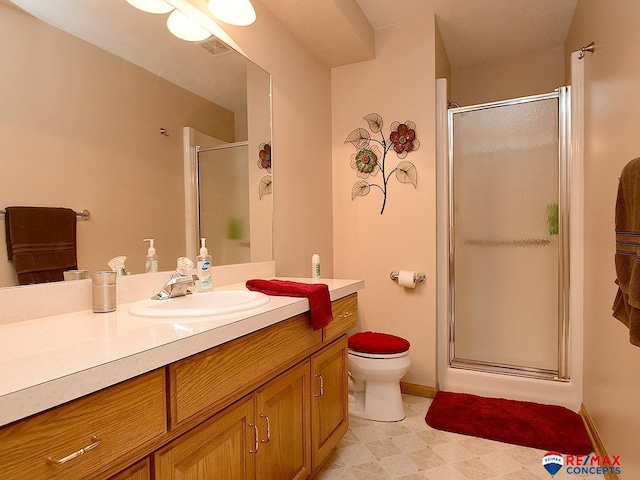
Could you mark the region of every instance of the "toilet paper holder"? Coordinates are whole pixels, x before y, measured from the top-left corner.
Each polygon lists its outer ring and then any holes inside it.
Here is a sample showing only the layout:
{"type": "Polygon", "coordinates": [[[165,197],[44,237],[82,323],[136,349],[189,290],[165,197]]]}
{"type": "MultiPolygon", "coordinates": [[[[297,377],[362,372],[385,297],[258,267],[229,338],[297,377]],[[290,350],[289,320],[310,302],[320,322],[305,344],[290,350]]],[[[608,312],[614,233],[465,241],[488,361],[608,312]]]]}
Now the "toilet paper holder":
{"type": "MultiPolygon", "coordinates": [[[[426,280],[426,276],[425,272],[419,271],[414,276],[414,280],[416,283],[421,282],[425,282],[426,280]]],[[[396,282],[397,282],[399,277],[399,271],[395,270],[393,270],[390,274],[391,281],[392,280],[396,282]]]]}

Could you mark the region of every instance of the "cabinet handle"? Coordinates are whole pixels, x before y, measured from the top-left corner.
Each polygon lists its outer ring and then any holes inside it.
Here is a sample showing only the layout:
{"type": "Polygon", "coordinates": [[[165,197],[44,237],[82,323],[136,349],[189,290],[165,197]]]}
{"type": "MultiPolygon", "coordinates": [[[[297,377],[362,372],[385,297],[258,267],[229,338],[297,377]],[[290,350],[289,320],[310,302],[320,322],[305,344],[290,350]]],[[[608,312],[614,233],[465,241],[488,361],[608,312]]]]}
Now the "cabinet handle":
{"type": "Polygon", "coordinates": [[[267,436],[266,440],[262,440],[261,438],[261,443],[269,443],[270,439],[270,420],[268,416],[263,414],[260,414],[260,417],[265,419],[266,423],[267,432],[267,436]]]}
{"type": "Polygon", "coordinates": [[[57,459],[50,457],[47,458],[47,462],[58,465],[63,464],[76,458],[96,448],[101,445],[101,440],[96,436],[91,436],[91,443],[77,451],[70,454],[64,457],[57,459]]]}
{"type": "Polygon", "coordinates": [[[318,374],[315,374],[315,377],[319,379],[319,393],[315,394],[315,397],[318,398],[322,397],[324,394],[324,384],[322,375],[318,374]]]}
{"type": "Polygon", "coordinates": [[[251,424],[251,423],[248,425],[254,429],[254,450],[249,449],[249,453],[254,454],[258,453],[259,443],[259,437],[258,428],[257,424],[251,424]]]}
{"type": "Polygon", "coordinates": [[[347,311],[344,313],[339,315],[339,319],[340,317],[341,319],[350,317],[352,314],[352,312],[348,311],[347,311]]]}

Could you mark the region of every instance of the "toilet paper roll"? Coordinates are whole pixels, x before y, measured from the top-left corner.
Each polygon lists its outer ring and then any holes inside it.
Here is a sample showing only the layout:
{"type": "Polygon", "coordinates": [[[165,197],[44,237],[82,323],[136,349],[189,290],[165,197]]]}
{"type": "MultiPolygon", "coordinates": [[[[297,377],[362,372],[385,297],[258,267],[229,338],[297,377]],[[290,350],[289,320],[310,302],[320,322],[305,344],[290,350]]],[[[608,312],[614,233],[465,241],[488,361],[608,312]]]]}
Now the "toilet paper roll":
{"type": "Polygon", "coordinates": [[[408,271],[400,270],[398,277],[398,284],[403,287],[412,289],[416,287],[415,274],[413,271],[408,271]]]}

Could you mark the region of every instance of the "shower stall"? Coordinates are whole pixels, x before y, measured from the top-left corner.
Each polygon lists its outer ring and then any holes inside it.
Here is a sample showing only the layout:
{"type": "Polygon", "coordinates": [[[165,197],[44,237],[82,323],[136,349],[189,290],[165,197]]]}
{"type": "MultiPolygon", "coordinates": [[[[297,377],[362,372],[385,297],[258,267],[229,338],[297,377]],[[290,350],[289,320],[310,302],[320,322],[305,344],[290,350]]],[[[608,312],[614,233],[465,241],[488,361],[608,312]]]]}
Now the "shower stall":
{"type": "Polygon", "coordinates": [[[564,294],[568,288],[567,171],[568,94],[566,86],[552,93],[480,105],[450,109],[448,113],[449,160],[450,278],[450,337],[449,364],[456,367],[563,380],[568,378],[566,369],[568,300],[564,294]]]}
{"type": "Polygon", "coordinates": [[[562,87],[551,93],[477,105],[447,109],[445,80],[438,80],[439,139],[438,154],[438,280],[439,379],[440,389],[561,404],[576,408],[582,374],[571,361],[577,351],[572,339],[570,283],[573,269],[570,260],[570,207],[576,193],[570,187],[575,172],[571,172],[571,87],[562,87]]]}

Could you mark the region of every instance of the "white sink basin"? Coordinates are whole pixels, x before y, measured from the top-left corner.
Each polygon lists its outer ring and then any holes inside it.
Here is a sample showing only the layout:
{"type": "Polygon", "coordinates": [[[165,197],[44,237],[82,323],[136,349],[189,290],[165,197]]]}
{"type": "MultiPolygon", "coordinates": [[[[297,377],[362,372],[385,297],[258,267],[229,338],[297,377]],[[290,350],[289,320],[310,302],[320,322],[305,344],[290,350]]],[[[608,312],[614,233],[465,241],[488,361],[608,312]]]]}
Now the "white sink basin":
{"type": "Polygon", "coordinates": [[[156,300],[148,299],[133,303],[129,307],[129,313],[138,316],[157,318],[175,318],[198,317],[230,314],[256,308],[267,304],[271,300],[268,296],[259,292],[239,290],[220,291],[200,293],[163,300],[156,300]]]}

